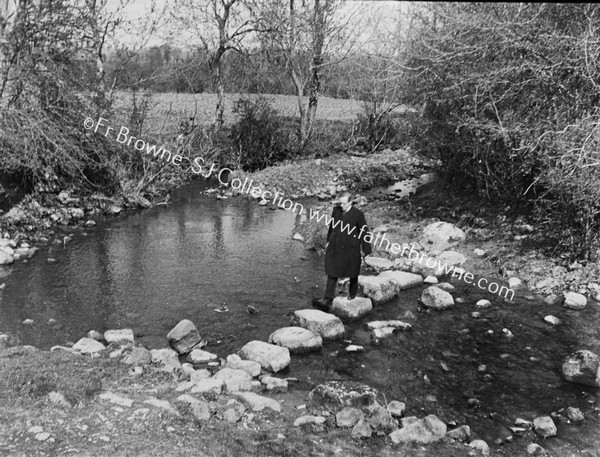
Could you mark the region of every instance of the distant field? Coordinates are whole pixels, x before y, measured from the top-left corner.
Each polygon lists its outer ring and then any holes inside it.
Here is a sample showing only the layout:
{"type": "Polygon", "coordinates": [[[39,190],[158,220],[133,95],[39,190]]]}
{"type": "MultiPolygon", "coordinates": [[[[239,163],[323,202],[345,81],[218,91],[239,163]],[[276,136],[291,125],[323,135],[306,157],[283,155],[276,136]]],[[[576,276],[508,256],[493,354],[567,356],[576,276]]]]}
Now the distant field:
{"type": "MultiPolygon", "coordinates": [[[[195,115],[195,121],[199,124],[211,124],[217,100],[216,94],[193,94],[157,93],[152,96],[145,126],[145,130],[156,134],[177,136],[179,123],[195,115]]],[[[327,97],[320,97],[318,106],[317,115],[317,120],[348,121],[353,121],[357,115],[363,112],[362,101],[338,99],[327,97]]],[[[266,95],[272,102],[273,107],[280,115],[297,117],[298,113],[297,97],[290,95],[266,95]]],[[[117,95],[115,106],[121,122],[126,126],[131,108],[131,95],[124,92],[117,95]]],[[[225,124],[231,124],[236,119],[232,111],[234,104],[243,94],[225,94],[225,124]]]]}

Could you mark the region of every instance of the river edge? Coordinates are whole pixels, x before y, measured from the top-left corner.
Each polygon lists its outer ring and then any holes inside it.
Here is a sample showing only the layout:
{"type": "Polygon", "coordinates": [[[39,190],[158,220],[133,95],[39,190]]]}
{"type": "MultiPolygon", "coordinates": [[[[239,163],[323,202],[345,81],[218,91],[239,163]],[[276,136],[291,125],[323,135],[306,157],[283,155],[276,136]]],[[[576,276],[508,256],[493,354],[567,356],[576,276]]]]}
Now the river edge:
{"type": "MultiPolygon", "coordinates": [[[[395,455],[399,448],[391,448],[379,438],[369,440],[367,444],[350,441],[347,431],[343,433],[335,429],[306,434],[291,425],[299,412],[291,409],[277,430],[287,436],[285,440],[277,439],[277,434],[270,434],[266,439],[264,430],[276,428],[265,421],[261,426],[261,431],[248,432],[221,421],[214,427],[202,427],[208,434],[198,441],[197,428],[191,427],[187,436],[185,428],[175,432],[166,429],[182,424],[179,419],[169,418],[157,413],[156,423],[152,418],[145,427],[126,429],[143,436],[141,445],[146,447],[144,451],[136,450],[140,440],[129,442],[126,437],[118,436],[106,451],[97,448],[107,442],[99,437],[111,437],[115,427],[119,427],[120,423],[108,423],[104,429],[97,433],[96,440],[82,447],[80,437],[72,436],[61,444],[72,446],[76,455],[167,455],[174,449],[183,456],[188,451],[177,448],[183,439],[186,443],[196,443],[209,455],[297,455],[332,454],[340,448],[343,455],[395,455]],[[161,451],[155,448],[154,426],[161,430],[161,451]],[[241,436],[239,442],[231,448],[228,440],[231,435],[241,436]],[[334,441],[333,446],[326,441],[334,441]]],[[[48,398],[32,396],[19,391],[13,405],[2,422],[14,424],[15,428],[8,433],[23,439],[32,446],[24,455],[36,451],[45,444],[36,441],[16,426],[27,428],[27,420],[48,416],[49,424],[58,425],[68,424],[74,429],[82,418],[78,413],[71,423],[72,410],[48,403],[48,398]]],[[[48,372],[50,377],[59,373],[74,386],[82,376],[82,371],[71,372],[62,364],[64,355],[44,352],[36,357],[17,348],[17,352],[3,351],[2,358],[20,365],[27,359],[34,362],[26,368],[35,374],[48,372]]],[[[106,385],[114,390],[131,396],[138,388],[120,390],[120,386],[130,385],[132,381],[130,371],[106,359],[75,360],[75,366],[83,367],[86,372],[105,372],[114,383],[106,385]]],[[[382,224],[405,224],[390,211],[393,207],[387,199],[375,195],[365,211],[373,227],[382,224]]],[[[401,449],[406,455],[468,455],[469,450],[459,445],[434,444],[422,449],[401,449]]],[[[171,383],[160,374],[150,374],[140,385],[146,384],[151,393],[168,394],[171,383]]],[[[97,401],[83,398],[82,404],[75,407],[105,417],[117,414],[113,406],[97,404],[97,401]]],[[[434,219],[416,220],[406,231],[407,237],[414,237],[422,226],[434,219]]],[[[2,372],[12,373],[15,368],[10,362],[2,372]]],[[[293,403],[294,394],[281,395],[283,399],[293,403]]],[[[392,228],[389,233],[401,234],[403,227],[392,228]]],[[[489,273],[494,273],[494,265],[490,260],[489,273]]],[[[74,364],[70,354],[66,360],[68,365],[74,364]]],[[[5,388],[4,393],[16,393],[9,388],[5,388]]],[[[132,419],[128,424],[137,423],[136,419],[132,419]]],[[[296,403],[307,400],[296,398],[296,403]]],[[[413,217],[408,210],[406,216],[413,217]]],[[[2,378],[11,379],[3,374],[2,378]]],[[[92,434],[82,433],[88,437],[92,434]]]]}

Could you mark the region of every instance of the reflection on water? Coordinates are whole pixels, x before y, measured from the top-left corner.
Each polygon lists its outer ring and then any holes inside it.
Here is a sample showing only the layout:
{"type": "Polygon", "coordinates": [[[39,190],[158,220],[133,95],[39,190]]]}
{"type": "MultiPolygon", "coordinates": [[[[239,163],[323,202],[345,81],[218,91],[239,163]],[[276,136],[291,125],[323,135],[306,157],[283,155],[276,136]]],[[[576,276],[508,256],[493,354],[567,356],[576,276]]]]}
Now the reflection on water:
{"type": "Polygon", "coordinates": [[[200,195],[201,185],[194,185],[181,191],[172,205],[122,217],[100,225],[85,236],[77,234],[67,246],[55,245],[40,251],[28,264],[16,263],[6,281],[7,287],[0,299],[0,330],[19,335],[22,343],[45,347],[77,339],[91,329],[103,331],[109,328],[129,327],[150,347],[164,347],[166,333],[181,319],[188,318],[194,321],[201,332],[222,336],[227,341],[253,337],[267,338],[263,333],[289,323],[288,312],[306,306],[312,293],[318,295],[323,279],[322,259],[292,239],[296,215],[280,210],[273,211],[243,199],[218,200],[200,195]],[[218,313],[213,310],[226,301],[229,313],[218,313]],[[37,324],[33,327],[23,327],[20,322],[31,317],[37,324]],[[260,312],[251,316],[246,312],[248,304],[253,304],[260,312]],[[63,328],[52,328],[45,323],[54,318],[63,328]],[[58,264],[46,264],[46,257],[56,257],[58,264]]]}

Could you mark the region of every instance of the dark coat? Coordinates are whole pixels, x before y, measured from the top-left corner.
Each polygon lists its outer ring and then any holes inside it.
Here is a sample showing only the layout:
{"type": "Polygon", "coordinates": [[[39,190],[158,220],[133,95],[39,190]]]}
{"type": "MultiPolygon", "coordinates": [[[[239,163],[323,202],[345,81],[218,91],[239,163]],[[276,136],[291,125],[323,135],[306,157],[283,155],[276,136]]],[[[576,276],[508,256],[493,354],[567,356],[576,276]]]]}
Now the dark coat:
{"type": "Polygon", "coordinates": [[[336,278],[350,278],[358,276],[360,272],[361,260],[361,246],[365,255],[371,254],[372,250],[370,243],[364,241],[364,237],[369,231],[366,222],[364,214],[353,205],[347,212],[344,212],[341,207],[335,207],[332,214],[332,222],[330,223],[327,238],[328,243],[325,255],[325,271],[327,275],[336,278]],[[358,238],[363,226],[362,237],[358,238]]]}

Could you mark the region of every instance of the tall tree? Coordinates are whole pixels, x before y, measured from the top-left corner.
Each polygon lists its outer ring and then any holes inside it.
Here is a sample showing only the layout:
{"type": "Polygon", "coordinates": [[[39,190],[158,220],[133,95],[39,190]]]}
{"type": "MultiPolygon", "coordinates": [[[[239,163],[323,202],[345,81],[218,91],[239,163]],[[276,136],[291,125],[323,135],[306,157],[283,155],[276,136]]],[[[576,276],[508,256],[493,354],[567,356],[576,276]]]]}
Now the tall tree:
{"type": "MultiPolygon", "coordinates": [[[[351,17],[344,17],[341,13],[342,2],[338,0],[290,0],[286,3],[274,0],[264,1],[259,20],[272,27],[262,41],[264,49],[273,50],[271,56],[274,61],[282,59],[287,73],[293,82],[295,88],[300,116],[299,134],[299,145],[301,150],[312,135],[321,87],[321,81],[324,69],[328,65],[339,63],[353,51],[358,35],[352,24],[351,17]],[[308,102],[304,100],[308,95],[308,102]]],[[[355,12],[346,13],[346,16],[352,16],[355,12]]]]}
{"type": "MultiPolygon", "coordinates": [[[[215,130],[220,130],[223,124],[224,102],[223,56],[230,51],[244,52],[244,43],[251,33],[257,30],[256,25],[252,18],[252,4],[250,0],[175,0],[175,6],[172,10],[172,17],[182,28],[192,32],[199,45],[206,53],[208,57],[208,63],[212,71],[214,88],[217,94],[217,101],[213,123],[215,130]]],[[[189,41],[185,44],[189,46],[189,41]]]]}

